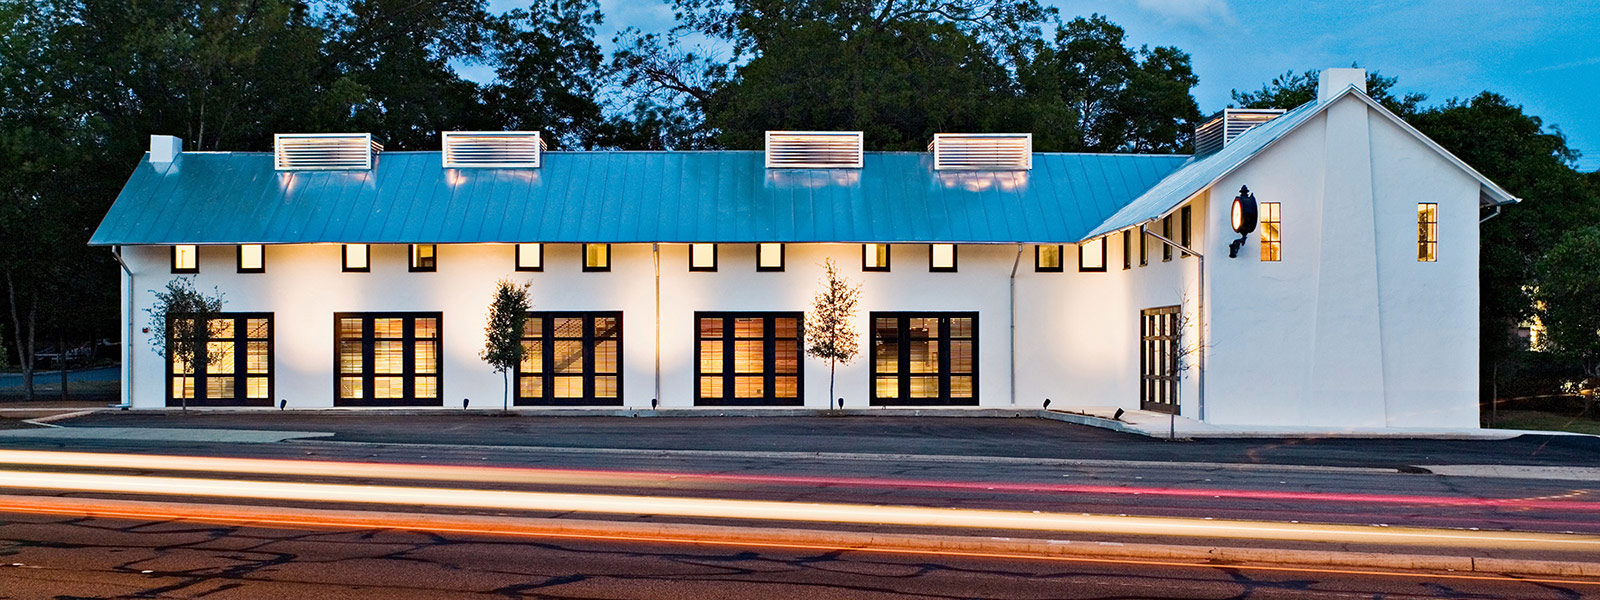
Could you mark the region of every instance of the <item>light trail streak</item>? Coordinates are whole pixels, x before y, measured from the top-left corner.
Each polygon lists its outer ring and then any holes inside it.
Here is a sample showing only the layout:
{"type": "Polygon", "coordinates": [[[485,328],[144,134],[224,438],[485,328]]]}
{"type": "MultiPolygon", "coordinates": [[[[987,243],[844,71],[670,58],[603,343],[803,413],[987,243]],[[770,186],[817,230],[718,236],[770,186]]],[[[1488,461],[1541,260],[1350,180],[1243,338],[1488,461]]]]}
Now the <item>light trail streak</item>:
{"type": "Polygon", "coordinates": [[[720,487],[758,485],[837,486],[934,489],[991,492],[1127,495],[1253,500],[1424,505],[1482,508],[1508,508],[1574,511],[1600,511],[1600,502],[1545,498],[1475,498],[1389,494],[1339,493],[1236,489],[1183,488],[1014,482],[945,481],[883,478],[752,475],[442,465],[303,460],[10,450],[0,450],[0,463],[21,465],[304,476],[494,483],[509,483],[622,487],[720,487]]]}
{"type": "Polygon", "coordinates": [[[1408,545],[1535,550],[1600,551],[1600,536],[1564,534],[1280,523],[1257,521],[1131,516],[827,503],[800,503],[775,501],[437,488],[118,475],[0,471],[0,487],[119,494],[152,494],[303,502],[353,503],[541,512],[671,516],[697,518],[1042,531],[1059,532],[1408,545]]]}

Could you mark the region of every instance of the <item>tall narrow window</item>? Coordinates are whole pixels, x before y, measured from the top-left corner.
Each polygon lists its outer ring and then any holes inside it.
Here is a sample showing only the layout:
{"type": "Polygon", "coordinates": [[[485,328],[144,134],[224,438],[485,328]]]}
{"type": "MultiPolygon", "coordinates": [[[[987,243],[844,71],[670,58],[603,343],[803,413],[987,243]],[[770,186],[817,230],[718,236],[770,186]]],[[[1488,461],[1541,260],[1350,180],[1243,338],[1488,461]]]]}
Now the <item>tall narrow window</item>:
{"type": "Polygon", "coordinates": [[[516,247],[516,271],[543,271],[543,245],[538,243],[518,243],[516,247]]]}
{"type": "Polygon", "coordinates": [[[622,312],[558,312],[530,313],[525,321],[522,342],[524,355],[516,371],[516,405],[601,405],[620,406],[622,402],[622,312]]]}
{"type": "Polygon", "coordinates": [[[1036,264],[1035,268],[1036,272],[1063,272],[1063,263],[1062,258],[1063,246],[1058,244],[1052,245],[1042,244],[1036,246],[1036,264]]]}
{"type": "Polygon", "coordinates": [[[410,257],[409,270],[413,272],[432,272],[436,271],[437,262],[436,251],[436,246],[431,244],[414,244],[410,246],[410,257]]]}
{"type": "MultiPolygon", "coordinates": [[[[1173,236],[1172,227],[1172,216],[1168,215],[1162,219],[1162,237],[1167,240],[1171,240],[1173,236]]],[[[1173,257],[1173,246],[1165,241],[1161,241],[1162,246],[1163,262],[1170,261],[1173,257]]]]}
{"type": "Polygon", "coordinates": [[[869,244],[862,245],[863,259],[863,271],[890,271],[890,246],[887,244],[869,244]]]}
{"type": "Polygon", "coordinates": [[[781,243],[760,243],[758,247],[758,254],[757,271],[783,271],[785,267],[785,245],[781,243]]]}
{"type": "Polygon", "coordinates": [[[696,313],[697,344],[696,349],[696,405],[801,405],[803,401],[802,373],[802,312],[784,313],[696,313]]]}
{"type": "MultiPolygon", "coordinates": [[[[1183,206],[1180,211],[1180,235],[1179,240],[1184,250],[1191,248],[1193,244],[1192,237],[1192,218],[1190,206],[1183,206]]],[[[1185,258],[1192,256],[1190,252],[1184,251],[1180,255],[1185,258]]]]}
{"type": "Polygon", "coordinates": [[[176,245],[172,247],[171,260],[171,272],[177,274],[198,273],[197,245],[176,245]]]}
{"type": "Polygon", "coordinates": [[[929,249],[929,266],[931,272],[957,272],[957,250],[955,244],[930,244],[929,249]]]}
{"type": "MultiPolygon", "coordinates": [[[[170,338],[167,365],[168,383],[167,406],[271,406],[273,392],[272,313],[223,313],[208,323],[205,339],[191,364],[178,360],[171,351],[170,338]]],[[[171,315],[168,321],[168,332],[188,328],[173,326],[186,318],[180,315],[171,315]]]]}
{"type": "Polygon", "coordinates": [[[1079,272],[1106,272],[1106,239],[1102,237],[1078,245],[1079,261],[1079,272]]]}
{"type": "Polygon", "coordinates": [[[441,374],[439,368],[442,356],[440,332],[441,313],[341,313],[334,316],[336,369],[335,406],[441,406],[441,374]]]}
{"type": "Polygon", "coordinates": [[[1281,261],[1281,221],[1280,202],[1262,202],[1260,206],[1260,261],[1281,261]]]}
{"type": "Polygon", "coordinates": [[[1125,271],[1131,269],[1133,260],[1132,253],[1131,241],[1133,233],[1131,230],[1124,230],[1121,235],[1122,255],[1122,267],[1125,271]]]}
{"type": "Polygon", "coordinates": [[[237,273],[264,273],[264,246],[260,244],[242,244],[237,247],[237,273]]]}
{"type": "Polygon", "coordinates": [[[589,272],[602,272],[611,270],[611,244],[583,244],[584,260],[583,270],[589,272]]]}
{"type": "Polygon", "coordinates": [[[1417,211],[1418,233],[1417,258],[1418,262],[1436,262],[1437,230],[1438,225],[1437,216],[1437,203],[1419,203],[1417,211]]]}
{"type": "Polygon", "coordinates": [[[346,272],[370,272],[369,247],[365,244],[345,244],[342,248],[342,269],[346,272]]]}
{"type": "Polygon", "coordinates": [[[690,263],[689,271],[717,271],[717,245],[710,243],[694,243],[689,246],[690,263]]]}
{"type": "Polygon", "coordinates": [[[870,314],[873,326],[871,368],[873,386],[872,405],[977,405],[977,313],[897,313],[875,312],[870,314]]]}
{"type": "Polygon", "coordinates": [[[1145,225],[1140,225],[1136,231],[1131,232],[1137,240],[1134,243],[1138,246],[1139,266],[1143,267],[1148,265],[1148,237],[1145,231],[1145,225]]]}
{"type": "Polygon", "coordinates": [[[1177,414],[1179,407],[1179,373],[1180,331],[1179,306],[1167,306],[1142,310],[1140,316],[1141,410],[1153,411],[1177,414]]]}

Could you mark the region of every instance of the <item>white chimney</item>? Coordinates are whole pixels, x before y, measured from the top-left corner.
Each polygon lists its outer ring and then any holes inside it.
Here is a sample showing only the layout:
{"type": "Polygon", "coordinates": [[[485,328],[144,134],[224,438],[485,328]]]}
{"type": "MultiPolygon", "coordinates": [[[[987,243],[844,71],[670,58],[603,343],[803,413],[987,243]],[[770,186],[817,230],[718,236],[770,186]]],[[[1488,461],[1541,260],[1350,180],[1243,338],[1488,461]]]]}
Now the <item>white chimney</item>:
{"type": "Polygon", "coordinates": [[[173,162],[176,156],[182,152],[183,142],[179,137],[164,135],[151,135],[150,142],[149,161],[154,164],[167,164],[173,162]]]}
{"type": "Polygon", "coordinates": [[[1325,102],[1340,94],[1347,88],[1353,86],[1359,91],[1364,93],[1367,91],[1366,84],[1367,75],[1365,69],[1353,68],[1329,68],[1321,71],[1318,90],[1318,102],[1325,102]]]}

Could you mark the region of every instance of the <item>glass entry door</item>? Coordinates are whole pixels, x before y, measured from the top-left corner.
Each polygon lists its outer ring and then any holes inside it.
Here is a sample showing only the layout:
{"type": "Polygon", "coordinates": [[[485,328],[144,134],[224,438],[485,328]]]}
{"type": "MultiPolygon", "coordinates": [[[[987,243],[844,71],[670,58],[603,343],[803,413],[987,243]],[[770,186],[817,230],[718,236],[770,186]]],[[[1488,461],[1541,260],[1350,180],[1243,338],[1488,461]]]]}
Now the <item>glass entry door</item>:
{"type": "Polygon", "coordinates": [[[802,383],[802,312],[770,313],[702,313],[696,313],[697,344],[696,351],[696,406],[730,405],[757,405],[798,406],[803,403],[802,383]]]}
{"type": "Polygon", "coordinates": [[[977,314],[969,312],[949,313],[910,313],[872,312],[872,359],[873,405],[977,405],[977,314]]]}
{"type": "Polygon", "coordinates": [[[1168,306],[1142,310],[1140,320],[1141,389],[1141,409],[1173,414],[1177,414],[1179,407],[1179,368],[1180,306],[1168,306]]]}

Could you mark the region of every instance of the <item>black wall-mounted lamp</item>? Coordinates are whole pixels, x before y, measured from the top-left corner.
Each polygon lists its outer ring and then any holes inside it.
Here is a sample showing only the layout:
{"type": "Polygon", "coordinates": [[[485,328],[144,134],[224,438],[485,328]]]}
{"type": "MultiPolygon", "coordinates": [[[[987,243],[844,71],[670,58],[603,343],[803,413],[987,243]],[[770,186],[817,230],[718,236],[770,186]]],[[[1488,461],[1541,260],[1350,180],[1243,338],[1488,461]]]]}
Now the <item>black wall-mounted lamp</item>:
{"type": "Polygon", "coordinates": [[[1238,251],[1245,243],[1248,235],[1256,229],[1258,222],[1258,210],[1257,201],[1246,186],[1242,186],[1239,194],[1233,201],[1231,212],[1231,224],[1234,231],[1241,236],[1229,245],[1229,258],[1236,258],[1238,251]]]}

